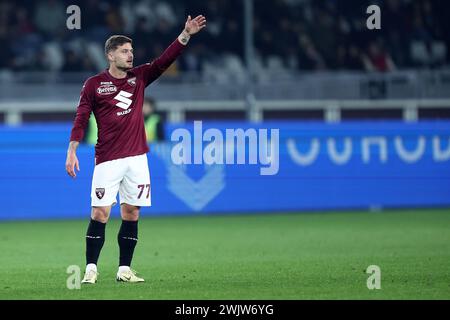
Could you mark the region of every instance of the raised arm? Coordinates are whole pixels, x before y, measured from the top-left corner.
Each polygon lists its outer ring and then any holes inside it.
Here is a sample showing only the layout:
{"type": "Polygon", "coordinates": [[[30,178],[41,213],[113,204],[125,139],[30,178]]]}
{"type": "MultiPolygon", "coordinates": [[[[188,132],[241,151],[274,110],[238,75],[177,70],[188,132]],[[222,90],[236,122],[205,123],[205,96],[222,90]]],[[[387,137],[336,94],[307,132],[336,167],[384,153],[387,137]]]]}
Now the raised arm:
{"type": "Polygon", "coordinates": [[[138,73],[142,72],[144,80],[146,86],[155,80],[177,59],[189,41],[191,36],[194,35],[206,27],[206,19],[203,15],[199,15],[193,19],[189,15],[185,23],[185,27],[175,41],[157,58],[151,62],[135,68],[138,73]]]}
{"type": "Polygon", "coordinates": [[[190,36],[195,34],[202,30],[206,25],[206,19],[203,15],[199,15],[193,19],[192,20],[190,15],[189,14],[185,24],[185,27],[179,36],[178,39],[183,45],[186,45],[190,38],[190,36]]]}

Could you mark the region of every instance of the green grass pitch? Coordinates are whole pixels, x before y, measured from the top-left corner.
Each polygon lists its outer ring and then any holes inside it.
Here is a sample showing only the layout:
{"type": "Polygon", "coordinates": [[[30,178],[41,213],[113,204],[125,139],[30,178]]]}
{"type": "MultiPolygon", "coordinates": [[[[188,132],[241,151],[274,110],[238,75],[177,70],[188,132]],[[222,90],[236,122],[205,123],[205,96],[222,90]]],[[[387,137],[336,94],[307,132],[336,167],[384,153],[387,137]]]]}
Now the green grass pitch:
{"type": "Polygon", "coordinates": [[[120,221],[114,219],[106,226],[106,241],[99,262],[99,280],[97,284],[82,286],[80,290],[69,290],[66,286],[68,265],[79,265],[84,272],[84,237],[88,220],[15,222],[0,222],[0,299],[296,299],[450,299],[450,210],[409,210],[373,212],[277,214],[142,218],[139,227],[139,241],[132,266],[147,282],[139,284],[115,283],[118,258],[117,233],[120,221]],[[366,285],[369,275],[365,271],[369,265],[378,265],[381,270],[381,290],[369,290],[366,285]]]}

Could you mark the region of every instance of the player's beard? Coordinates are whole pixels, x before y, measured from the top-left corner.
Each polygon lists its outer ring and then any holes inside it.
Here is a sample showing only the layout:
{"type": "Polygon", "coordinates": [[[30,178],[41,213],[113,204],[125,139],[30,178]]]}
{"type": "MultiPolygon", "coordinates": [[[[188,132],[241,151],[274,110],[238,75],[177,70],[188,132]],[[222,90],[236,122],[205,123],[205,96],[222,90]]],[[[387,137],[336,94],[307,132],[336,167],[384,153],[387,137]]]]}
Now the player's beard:
{"type": "Polygon", "coordinates": [[[125,72],[131,69],[132,69],[132,65],[131,67],[125,66],[117,66],[117,70],[118,69],[125,72]]]}
{"type": "Polygon", "coordinates": [[[127,66],[128,62],[124,62],[124,64],[122,65],[117,65],[117,69],[118,69],[125,72],[133,68],[133,62],[131,62],[131,66],[129,67],[127,66]]]}

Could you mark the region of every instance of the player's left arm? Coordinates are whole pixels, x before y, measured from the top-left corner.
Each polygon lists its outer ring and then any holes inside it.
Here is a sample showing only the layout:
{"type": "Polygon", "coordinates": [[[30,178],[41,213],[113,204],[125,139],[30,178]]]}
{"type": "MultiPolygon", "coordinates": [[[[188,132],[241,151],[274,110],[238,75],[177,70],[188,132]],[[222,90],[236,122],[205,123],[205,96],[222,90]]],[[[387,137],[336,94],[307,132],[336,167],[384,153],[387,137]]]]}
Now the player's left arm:
{"type": "Polygon", "coordinates": [[[144,65],[136,68],[136,71],[142,71],[146,86],[158,78],[177,58],[181,53],[189,41],[191,37],[199,32],[206,27],[206,19],[203,15],[199,15],[192,19],[190,15],[189,15],[185,23],[185,27],[175,41],[157,58],[150,63],[144,65]]]}
{"type": "Polygon", "coordinates": [[[193,19],[192,20],[190,15],[189,14],[185,24],[185,27],[177,39],[181,44],[186,45],[188,42],[191,36],[197,33],[203,29],[206,25],[206,19],[203,15],[199,15],[193,19]]]}

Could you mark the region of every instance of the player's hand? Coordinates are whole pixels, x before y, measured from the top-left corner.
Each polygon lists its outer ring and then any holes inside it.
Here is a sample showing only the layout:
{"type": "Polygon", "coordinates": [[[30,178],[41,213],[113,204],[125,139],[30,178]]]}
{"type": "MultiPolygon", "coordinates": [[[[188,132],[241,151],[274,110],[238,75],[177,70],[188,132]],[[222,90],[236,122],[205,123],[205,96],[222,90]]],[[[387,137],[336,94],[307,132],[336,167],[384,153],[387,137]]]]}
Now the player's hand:
{"type": "Polygon", "coordinates": [[[199,15],[193,19],[192,20],[190,15],[189,15],[185,24],[185,31],[190,35],[196,34],[197,33],[203,29],[206,25],[206,19],[203,15],[199,15]]]}
{"type": "Polygon", "coordinates": [[[80,171],[79,166],[79,162],[75,152],[71,152],[70,150],[67,154],[66,163],[65,165],[67,173],[73,178],[77,177],[76,176],[75,169],[76,167],[77,171],[80,171]]]}

